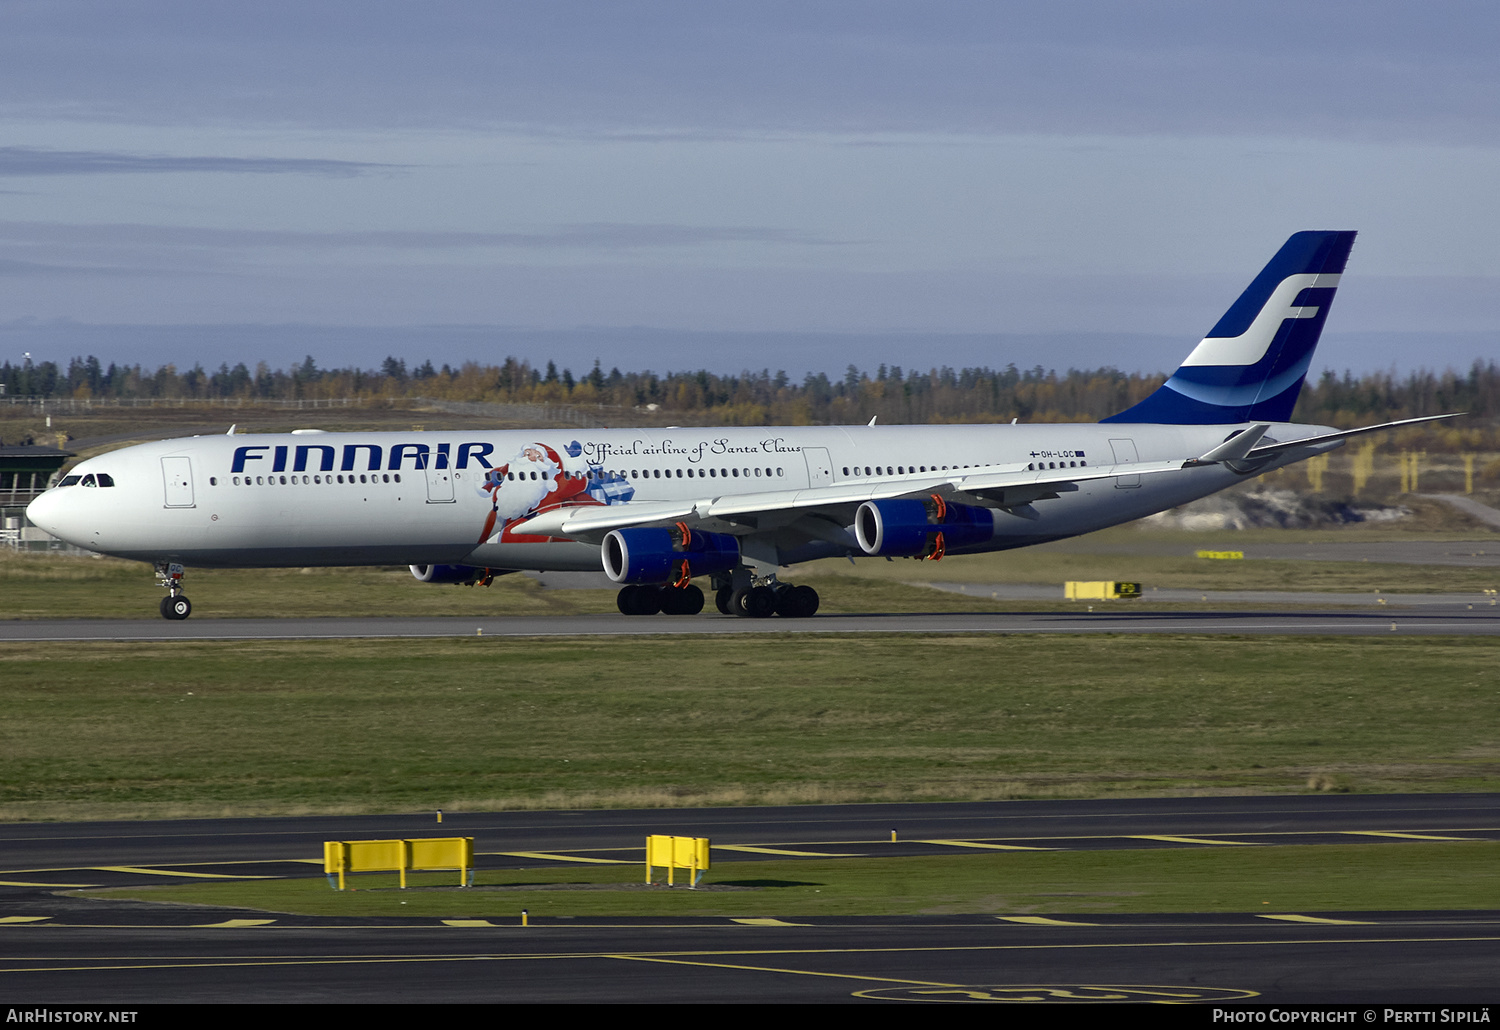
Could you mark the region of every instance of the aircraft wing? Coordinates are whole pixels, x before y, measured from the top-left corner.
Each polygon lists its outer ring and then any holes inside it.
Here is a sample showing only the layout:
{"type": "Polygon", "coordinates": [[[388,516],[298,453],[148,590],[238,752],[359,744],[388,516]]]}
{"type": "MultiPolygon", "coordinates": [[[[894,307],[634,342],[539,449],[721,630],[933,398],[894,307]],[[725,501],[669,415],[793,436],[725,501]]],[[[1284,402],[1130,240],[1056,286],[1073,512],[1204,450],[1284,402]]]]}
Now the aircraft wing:
{"type": "Polygon", "coordinates": [[[652,502],[645,501],[610,505],[562,506],[541,511],[522,522],[511,523],[510,528],[514,533],[593,540],[601,539],[611,530],[629,526],[665,523],[695,518],[699,501],[652,502]]]}
{"type": "Polygon", "coordinates": [[[819,515],[841,527],[851,523],[855,508],[867,501],[940,494],[948,498],[1000,508],[1028,517],[1037,517],[1030,503],[1077,490],[1079,483],[1130,475],[1149,475],[1230,461],[1252,461],[1296,449],[1330,443],[1366,433],[1454,417],[1457,413],[1415,418],[1284,442],[1260,443],[1270,424],[1257,423],[1195,459],[1090,466],[1051,470],[1031,470],[1021,463],[868,478],[828,486],[670,501],[631,502],[622,505],[561,507],[543,511],[512,527],[517,532],[598,542],[611,530],[686,521],[696,526],[711,522],[715,531],[744,535],[774,523],[785,524],[805,515],[819,515]]]}
{"type": "Polygon", "coordinates": [[[694,525],[717,521],[716,530],[741,534],[756,531],[766,519],[784,523],[803,515],[825,515],[842,525],[852,522],[853,511],[866,501],[925,496],[933,493],[1007,509],[1023,509],[1033,501],[1054,498],[1061,493],[1076,491],[1078,483],[1130,475],[1147,475],[1183,469],[1185,462],[1179,460],[1129,463],[1051,470],[1028,470],[1023,463],[863,479],[858,482],[790,490],[668,501],[629,502],[617,505],[550,508],[511,526],[513,532],[598,542],[611,530],[686,521],[694,525]]]}

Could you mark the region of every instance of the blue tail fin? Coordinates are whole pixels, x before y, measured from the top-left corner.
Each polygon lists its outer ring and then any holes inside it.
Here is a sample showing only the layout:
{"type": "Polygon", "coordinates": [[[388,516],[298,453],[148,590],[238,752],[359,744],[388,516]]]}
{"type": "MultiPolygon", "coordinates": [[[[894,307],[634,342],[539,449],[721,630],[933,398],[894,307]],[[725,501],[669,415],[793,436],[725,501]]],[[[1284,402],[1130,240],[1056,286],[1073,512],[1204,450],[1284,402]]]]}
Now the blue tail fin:
{"type": "Polygon", "coordinates": [[[1203,424],[1289,421],[1356,234],[1351,231],[1306,231],[1293,235],[1176,371],[1155,393],[1123,412],[1102,420],[1107,423],[1203,424]]]}

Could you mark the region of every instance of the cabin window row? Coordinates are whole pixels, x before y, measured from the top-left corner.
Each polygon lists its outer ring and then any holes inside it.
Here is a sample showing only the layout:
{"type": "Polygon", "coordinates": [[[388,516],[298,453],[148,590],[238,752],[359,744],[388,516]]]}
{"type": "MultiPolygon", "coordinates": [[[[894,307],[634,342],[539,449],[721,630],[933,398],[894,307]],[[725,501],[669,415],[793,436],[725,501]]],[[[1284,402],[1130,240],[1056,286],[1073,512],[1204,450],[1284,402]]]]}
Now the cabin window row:
{"type": "Polygon", "coordinates": [[[632,480],[640,479],[705,478],[781,478],[785,476],[784,468],[729,468],[647,469],[616,470],[604,474],[632,480]]]}
{"type": "MultiPolygon", "coordinates": [[[[949,466],[900,466],[846,466],[841,469],[844,477],[903,475],[951,470],[949,466]]],[[[1027,465],[1027,470],[1034,471],[1039,469],[1075,467],[1087,466],[1086,460],[1060,462],[1034,462],[1027,465]]],[[[951,466],[954,470],[970,468],[974,466],[951,466]]]]}
{"type": "MultiPolygon", "coordinates": [[[[785,476],[784,468],[764,468],[678,469],[674,470],[648,469],[619,470],[608,474],[596,469],[582,475],[560,474],[558,478],[598,479],[606,475],[632,479],[669,478],[687,478],[780,478],[785,476]]],[[[231,481],[234,486],[313,484],[401,483],[400,473],[390,474],[350,475],[308,475],[234,476],[231,481]]],[[[552,478],[548,473],[533,471],[507,472],[507,480],[548,480],[552,478]]],[[[217,485],[217,477],[210,479],[210,485],[217,485]]]]}
{"type": "MultiPolygon", "coordinates": [[[[943,471],[948,471],[950,466],[903,466],[862,466],[843,467],[843,473],[844,477],[857,476],[879,476],[902,475],[943,471]]],[[[951,466],[951,469],[968,468],[972,466],[951,466]]]]}
{"type": "MultiPolygon", "coordinates": [[[[277,485],[331,485],[335,483],[354,485],[361,483],[401,483],[400,473],[393,474],[361,474],[356,478],[354,474],[344,475],[302,475],[236,476],[232,477],[232,484],[236,486],[277,485]]],[[[217,477],[210,477],[210,485],[217,485],[217,477]]]]}

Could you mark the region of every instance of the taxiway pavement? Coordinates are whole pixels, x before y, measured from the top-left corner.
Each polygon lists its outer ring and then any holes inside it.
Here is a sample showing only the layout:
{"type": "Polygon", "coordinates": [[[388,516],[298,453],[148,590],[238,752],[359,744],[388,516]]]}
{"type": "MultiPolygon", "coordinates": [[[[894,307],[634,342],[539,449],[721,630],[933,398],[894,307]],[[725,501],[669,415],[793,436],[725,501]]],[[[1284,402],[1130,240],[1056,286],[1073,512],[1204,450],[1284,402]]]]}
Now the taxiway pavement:
{"type": "MultiPolygon", "coordinates": [[[[848,1002],[894,1000],[985,1002],[1115,1000],[1192,1002],[1473,1004],[1500,1001],[1500,912],[1252,913],[1206,916],[1045,915],[802,918],[776,911],[772,897],[762,919],[675,918],[511,920],[297,918],[274,913],[57,895],[57,884],[82,877],[165,881],[198,870],[266,869],[293,862],[312,872],[323,840],[435,834],[435,815],[0,825],[0,991],[28,1004],[125,1006],[166,1002],[848,1002]]],[[[908,845],[956,849],[1049,841],[1077,846],[1216,847],[1235,839],[1322,841],[1500,838],[1500,795],[1417,796],[1342,795],[677,810],[449,814],[439,832],[474,836],[484,868],[526,852],[532,866],[614,853],[638,856],[648,831],[711,836],[718,862],[777,850],[803,853],[814,870],[820,852],[900,853],[908,845]]]]}

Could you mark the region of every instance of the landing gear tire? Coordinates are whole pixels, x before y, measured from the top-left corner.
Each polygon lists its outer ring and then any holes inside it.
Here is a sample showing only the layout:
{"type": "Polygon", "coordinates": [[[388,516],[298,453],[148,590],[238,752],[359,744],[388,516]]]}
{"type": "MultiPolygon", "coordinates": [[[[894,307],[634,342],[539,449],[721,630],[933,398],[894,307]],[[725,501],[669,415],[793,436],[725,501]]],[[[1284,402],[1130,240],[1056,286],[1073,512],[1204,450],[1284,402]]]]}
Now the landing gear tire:
{"type": "Polygon", "coordinates": [[[680,589],[669,587],[660,590],[661,612],[668,615],[696,615],[702,611],[705,601],[703,591],[695,585],[690,584],[680,589]]]}
{"type": "Polygon", "coordinates": [[[178,621],[186,619],[191,614],[192,606],[188,598],[184,595],[165,596],[160,603],[160,610],[163,617],[170,620],[178,621]]]}
{"type": "Polygon", "coordinates": [[[643,585],[627,585],[617,593],[617,607],[624,615],[654,615],[662,610],[662,590],[656,587],[643,585]]]}
{"type": "Polygon", "coordinates": [[[731,587],[723,587],[716,591],[715,596],[715,603],[719,612],[724,615],[733,615],[735,611],[731,604],[734,593],[731,587]]]}
{"type": "Polygon", "coordinates": [[[771,616],[776,610],[776,593],[771,587],[762,586],[736,593],[731,599],[731,608],[741,616],[755,618],[765,618],[771,616]]]}
{"type": "Polygon", "coordinates": [[[815,614],[819,606],[819,596],[813,588],[806,586],[791,586],[782,591],[777,597],[776,614],[784,618],[807,618],[815,614]]]}

